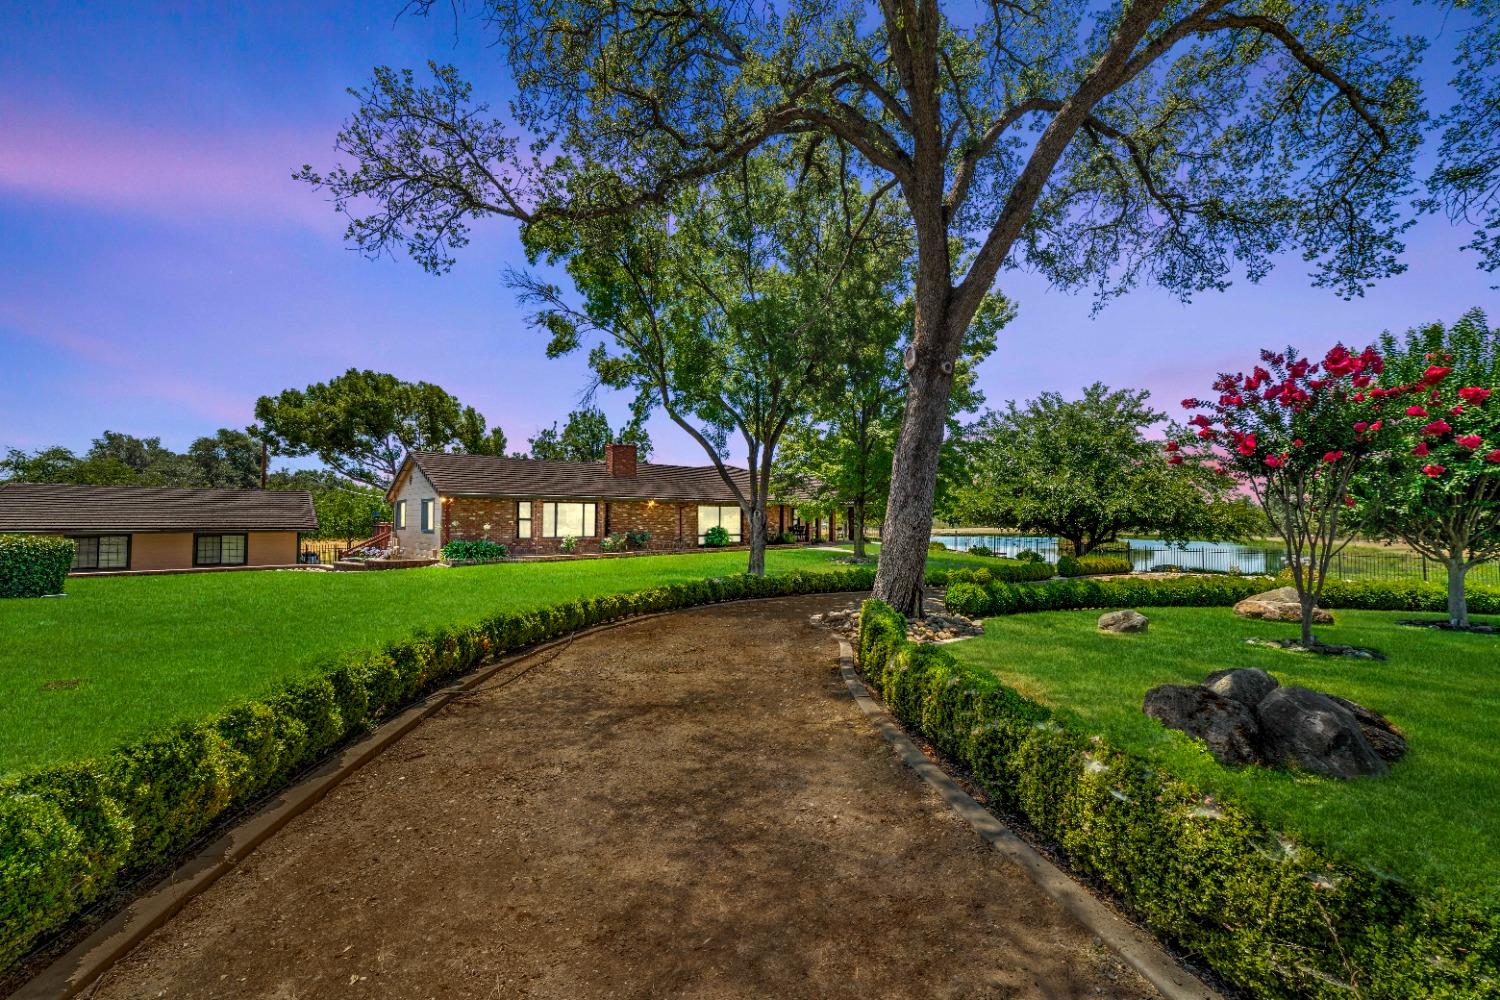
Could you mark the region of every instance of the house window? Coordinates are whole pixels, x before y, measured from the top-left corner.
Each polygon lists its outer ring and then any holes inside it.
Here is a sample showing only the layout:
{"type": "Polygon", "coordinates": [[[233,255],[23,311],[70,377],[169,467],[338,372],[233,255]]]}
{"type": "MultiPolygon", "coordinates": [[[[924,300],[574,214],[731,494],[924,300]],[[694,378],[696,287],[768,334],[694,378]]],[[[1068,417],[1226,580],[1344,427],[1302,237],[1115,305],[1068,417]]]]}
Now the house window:
{"type": "Polygon", "coordinates": [[[243,534],[222,534],[200,535],[195,536],[194,566],[220,566],[245,565],[247,536],[243,534]]]}
{"type": "Polygon", "coordinates": [[[406,513],[406,500],[402,499],[397,502],[395,508],[395,526],[398,530],[405,529],[407,524],[406,513]]]}
{"type": "Polygon", "coordinates": [[[742,541],[741,526],[741,508],[737,505],[700,505],[697,510],[698,542],[702,545],[708,530],[715,526],[722,527],[728,532],[731,542],[738,543],[742,541]]]}
{"type": "Polygon", "coordinates": [[[75,543],[75,555],[71,568],[77,570],[128,569],[129,563],[130,539],[128,535],[113,535],[111,536],[81,537],[73,539],[75,543]]]}
{"type": "Polygon", "coordinates": [[[517,539],[528,539],[532,537],[533,530],[532,513],[532,501],[517,501],[516,509],[517,539]]]}
{"type": "Polygon", "coordinates": [[[596,507],[594,503],[573,503],[543,502],[542,538],[591,537],[594,533],[596,507]]]}
{"type": "Polygon", "coordinates": [[[432,533],[434,530],[434,501],[431,499],[422,499],[420,508],[421,524],[421,531],[424,533],[432,533]]]}

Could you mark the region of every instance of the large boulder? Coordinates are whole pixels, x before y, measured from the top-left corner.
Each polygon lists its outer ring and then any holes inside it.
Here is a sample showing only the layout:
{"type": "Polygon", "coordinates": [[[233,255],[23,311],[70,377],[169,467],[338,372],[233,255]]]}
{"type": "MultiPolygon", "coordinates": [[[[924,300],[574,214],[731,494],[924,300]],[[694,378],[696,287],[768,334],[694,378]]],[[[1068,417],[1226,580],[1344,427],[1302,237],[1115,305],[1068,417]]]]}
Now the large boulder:
{"type": "Polygon", "coordinates": [[[1353,712],[1324,694],[1301,687],[1277,687],[1259,703],[1254,713],[1259,724],[1261,748],[1268,763],[1342,779],[1383,775],[1388,772],[1388,764],[1374,749],[1364,734],[1353,712]]]}
{"type": "Polygon", "coordinates": [[[1149,625],[1149,621],[1145,615],[1133,610],[1123,610],[1105,613],[1099,617],[1097,625],[1098,629],[1102,631],[1120,633],[1137,633],[1146,631],[1149,625]]]}
{"type": "Polygon", "coordinates": [[[1240,669],[1215,671],[1203,681],[1203,686],[1220,695],[1238,702],[1253,710],[1265,696],[1278,687],[1279,683],[1268,673],[1258,668],[1244,668],[1240,669]]]}
{"type": "Polygon", "coordinates": [[[1143,708],[1146,714],[1161,721],[1164,726],[1182,731],[1205,743],[1211,754],[1221,763],[1232,765],[1260,763],[1262,758],[1259,748],[1259,728],[1253,711],[1239,702],[1216,693],[1200,685],[1161,685],[1146,692],[1143,708]]]}
{"type": "MultiPolygon", "coordinates": [[[[1289,585],[1248,597],[1235,604],[1233,610],[1235,614],[1241,617],[1270,621],[1297,623],[1301,621],[1301,608],[1296,589],[1289,585]]],[[[1315,624],[1334,624],[1333,615],[1322,608],[1313,608],[1313,620],[1315,624]]]]}
{"type": "Polygon", "coordinates": [[[1385,761],[1394,763],[1404,757],[1408,746],[1404,733],[1381,714],[1351,701],[1329,694],[1328,698],[1348,711],[1353,715],[1363,734],[1374,750],[1385,761]]]}

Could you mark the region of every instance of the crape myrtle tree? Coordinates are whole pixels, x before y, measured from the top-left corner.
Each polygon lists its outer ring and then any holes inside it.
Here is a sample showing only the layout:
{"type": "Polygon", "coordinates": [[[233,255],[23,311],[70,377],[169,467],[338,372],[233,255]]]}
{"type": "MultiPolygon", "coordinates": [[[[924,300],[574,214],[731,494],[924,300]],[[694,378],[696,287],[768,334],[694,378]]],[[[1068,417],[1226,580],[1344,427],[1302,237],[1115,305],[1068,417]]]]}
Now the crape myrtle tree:
{"type": "Polygon", "coordinates": [[[607,445],[614,442],[635,444],[639,459],[644,460],[649,457],[652,447],[649,435],[638,419],[628,422],[617,432],[611,428],[607,416],[598,407],[586,406],[570,413],[561,429],[555,423],[528,440],[529,457],[536,459],[588,462],[602,461],[605,457],[607,445]]]}
{"type": "Polygon", "coordinates": [[[477,454],[504,455],[507,439],[499,427],[487,428],[484,417],[436,385],[425,382],[405,382],[388,373],[351,369],[331,380],[258,398],[255,409],[259,434],[277,454],[293,456],[314,455],[344,478],[383,490],[390,486],[406,453],[412,450],[462,451],[477,454]]]}
{"type": "Polygon", "coordinates": [[[960,448],[965,458],[963,479],[953,487],[950,506],[955,517],[968,523],[1010,527],[1065,538],[1079,557],[1116,540],[1125,531],[1151,532],[1172,539],[1242,537],[1246,530],[1243,506],[1230,499],[1231,485],[1222,476],[1197,463],[1164,464],[1159,460],[1160,439],[1152,440],[1149,429],[1167,416],[1149,407],[1145,390],[1115,390],[1094,382],[1075,401],[1045,392],[1023,406],[1011,401],[1003,410],[989,412],[964,430],[960,448]]]}
{"type": "Polygon", "coordinates": [[[1473,566],[1500,557],[1500,400],[1491,398],[1500,388],[1500,339],[1487,325],[1484,314],[1476,308],[1446,329],[1440,322],[1411,330],[1399,338],[1387,332],[1378,342],[1386,366],[1380,380],[1384,387],[1425,386],[1425,395],[1413,395],[1395,447],[1379,460],[1368,464],[1352,484],[1354,520],[1363,534],[1403,543],[1446,566],[1448,619],[1453,627],[1469,627],[1465,581],[1473,566]]]}
{"type": "Polygon", "coordinates": [[[893,184],[910,217],[915,312],[912,340],[903,358],[908,385],[875,594],[906,612],[918,605],[948,400],[965,334],[1003,267],[1030,266],[1063,289],[1092,288],[1102,299],[1148,280],[1184,296],[1226,285],[1236,268],[1258,280],[1282,251],[1300,251],[1316,283],[1353,296],[1374,278],[1396,272],[1423,112],[1413,73],[1422,41],[1394,36],[1373,2],[1277,4],[1263,0],[1042,0],[975,4],[917,0],[699,3],[692,0],[489,0],[482,8],[517,89],[504,121],[491,114],[452,67],[434,67],[432,83],[419,84],[411,72],[378,69],[336,142],[349,161],[324,174],[304,166],[299,177],[330,192],[350,220],[346,238],[372,256],[403,248],[434,271],[447,268],[478,218],[594,217],[665,203],[676,187],[735,168],[749,152],[784,135],[834,137],[855,150],[876,191],[893,184]]]}
{"type": "Polygon", "coordinates": [[[736,169],[679,189],[665,206],[644,208],[630,217],[609,216],[587,221],[553,217],[527,223],[523,237],[533,262],[564,265],[577,296],[534,274],[512,273],[511,281],[534,311],[533,323],[551,333],[548,354],[555,357],[585,348],[599,384],[633,392],[636,422],[658,408],[701,446],[745,515],[749,538],[748,573],[764,574],[768,498],[777,448],[791,423],[806,415],[837,362],[836,316],[854,285],[844,279],[872,267],[870,259],[903,248],[900,223],[886,202],[865,198],[844,157],[815,143],[788,143],[744,156],[736,169]],[[748,475],[741,481],[728,466],[736,441],[743,447],[748,475]]]}
{"type": "Polygon", "coordinates": [[[1349,487],[1364,467],[1393,450],[1402,431],[1401,422],[1417,417],[1418,405],[1405,414],[1403,396],[1426,392],[1444,373],[1432,367],[1414,384],[1388,388],[1373,384],[1385,367],[1381,354],[1371,346],[1356,353],[1338,344],[1316,363],[1289,348],[1283,353],[1261,352],[1261,362],[1249,373],[1221,374],[1215,383],[1216,399],[1184,399],[1185,408],[1203,410],[1188,421],[1197,434],[1167,442],[1168,464],[1200,461],[1249,487],[1283,541],[1301,609],[1301,644],[1316,650],[1311,621],[1332,559],[1349,541],[1350,508],[1356,504],[1349,487]]]}

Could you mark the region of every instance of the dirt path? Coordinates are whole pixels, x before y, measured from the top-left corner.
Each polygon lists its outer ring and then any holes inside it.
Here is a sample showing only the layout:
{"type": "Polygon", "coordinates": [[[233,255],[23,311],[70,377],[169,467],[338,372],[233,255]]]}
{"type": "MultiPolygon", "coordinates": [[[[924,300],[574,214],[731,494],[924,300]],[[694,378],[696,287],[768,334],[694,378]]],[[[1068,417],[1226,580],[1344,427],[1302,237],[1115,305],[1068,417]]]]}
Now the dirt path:
{"type": "Polygon", "coordinates": [[[833,638],[805,624],[808,613],[850,604],[845,596],[735,604],[645,621],[584,638],[514,681],[524,663],[436,715],[260,848],[237,872],[219,881],[106,976],[96,997],[456,998],[731,997],[1146,997],[1153,991],[953,817],[873,732],[838,678],[833,638]]]}

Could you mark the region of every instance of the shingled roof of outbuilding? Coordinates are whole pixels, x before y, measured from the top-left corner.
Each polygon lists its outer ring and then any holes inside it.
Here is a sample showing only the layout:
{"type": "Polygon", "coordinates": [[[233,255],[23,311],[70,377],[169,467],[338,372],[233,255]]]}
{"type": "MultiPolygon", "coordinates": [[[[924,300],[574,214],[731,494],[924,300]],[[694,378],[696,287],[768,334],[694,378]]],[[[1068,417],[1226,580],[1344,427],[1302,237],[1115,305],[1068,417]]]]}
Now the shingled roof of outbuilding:
{"type": "Polygon", "coordinates": [[[318,526],[310,492],[302,491],[187,489],[144,487],[0,483],[0,532],[77,534],[86,533],[181,531],[312,531],[318,526]]]}
{"type": "MultiPolygon", "coordinates": [[[[738,500],[713,466],[688,466],[640,463],[634,476],[610,476],[603,462],[576,462],[433,452],[412,452],[407,460],[421,470],[441,496],[674,501],[731,504],[738,500]]],[[[743,491],[749,491],[749,475],[745,470],[731,467],[728,471],[743,491]]]]}

